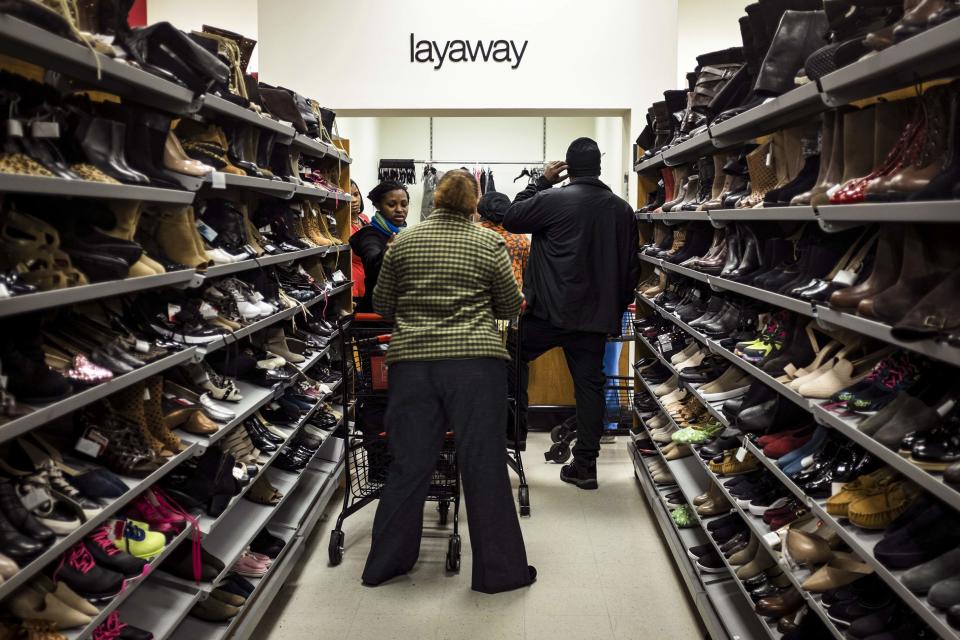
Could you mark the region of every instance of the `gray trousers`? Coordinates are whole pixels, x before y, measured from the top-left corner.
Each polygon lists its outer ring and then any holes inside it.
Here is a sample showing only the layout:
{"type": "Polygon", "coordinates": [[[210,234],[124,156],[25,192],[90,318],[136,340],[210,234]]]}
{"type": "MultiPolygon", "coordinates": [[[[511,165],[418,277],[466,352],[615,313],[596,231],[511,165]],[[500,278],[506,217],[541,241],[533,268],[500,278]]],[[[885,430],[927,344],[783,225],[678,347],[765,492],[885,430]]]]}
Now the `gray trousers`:
{"type": "Polygon", "coordinates": [[[422,534],[424,503],[448,426],[454,431],[463,492],[465,498],[473,560],[472,589],[489,594],[530,585],[526,554],[507,469],[506,439],[503,427],[507,417],[506,363],[498,358],[401,362],[390,366],[390,388],[386,422],[387,437],[392,460],[374,522],[371,548],[362,577],[364,584],[375,585],[412,570],[418,558],[422,534]]]}

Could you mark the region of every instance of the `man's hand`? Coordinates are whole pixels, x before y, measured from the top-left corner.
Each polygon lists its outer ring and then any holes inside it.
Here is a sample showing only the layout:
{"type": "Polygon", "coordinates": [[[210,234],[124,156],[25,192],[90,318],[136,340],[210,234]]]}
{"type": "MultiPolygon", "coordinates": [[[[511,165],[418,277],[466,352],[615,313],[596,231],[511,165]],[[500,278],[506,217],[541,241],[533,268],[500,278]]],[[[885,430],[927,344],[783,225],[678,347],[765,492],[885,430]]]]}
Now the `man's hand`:
{"type": "Polygon", "coordinates": [[[563,161],[556,161],[548,164],[545,169],[543,174],[543,178],[552,185],[556,185],[566,179],[568,176],[564,173],[567,169],[567,164],[563,161]]]}

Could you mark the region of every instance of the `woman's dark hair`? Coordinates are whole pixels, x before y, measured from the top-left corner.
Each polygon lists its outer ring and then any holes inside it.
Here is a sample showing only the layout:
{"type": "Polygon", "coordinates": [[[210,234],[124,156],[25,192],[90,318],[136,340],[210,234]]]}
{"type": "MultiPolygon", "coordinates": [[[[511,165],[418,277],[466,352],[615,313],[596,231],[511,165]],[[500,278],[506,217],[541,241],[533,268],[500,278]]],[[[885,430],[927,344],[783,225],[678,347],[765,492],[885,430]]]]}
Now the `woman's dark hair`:
{"type": "Polygon", "coordinates": [[[391,191],[400,190],[405,191],[409,200],[409,192],[406,186],[395,181],[383,181],[374,188],[367,196],[367,197],[378,211],[380,210],[380,204],[384,196],[391,191]]]}
{"type": "MultiPolygon", "coordinates": [[[[358,194],[362,192],[361,191],[357,183],[351,178],[350,182],[353,188],[355,188],[358,194]]],[[[362,213],[364,212],[365,204],[362,197],[359,199],[360,205],[359,212],[362,213]]]]}

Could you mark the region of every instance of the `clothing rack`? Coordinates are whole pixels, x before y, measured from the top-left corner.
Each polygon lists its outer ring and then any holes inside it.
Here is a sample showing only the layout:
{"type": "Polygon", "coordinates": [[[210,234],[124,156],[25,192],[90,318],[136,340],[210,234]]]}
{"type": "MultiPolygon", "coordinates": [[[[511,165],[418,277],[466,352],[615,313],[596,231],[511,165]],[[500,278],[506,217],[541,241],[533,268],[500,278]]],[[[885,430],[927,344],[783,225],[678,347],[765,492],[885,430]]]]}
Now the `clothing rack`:
{"type": "Polygon", "coordinates": [[[434,161],[414,160],[414,164],[441,165],[457,165],[464,166],[479,165],[483,166],[492,165],[541,165],[545,163],[542,160],[538,161],[522,162],[518,161],[514,162],[504,161],[487,162],[473,161],[466,162],[460,161],[434,161]]]}

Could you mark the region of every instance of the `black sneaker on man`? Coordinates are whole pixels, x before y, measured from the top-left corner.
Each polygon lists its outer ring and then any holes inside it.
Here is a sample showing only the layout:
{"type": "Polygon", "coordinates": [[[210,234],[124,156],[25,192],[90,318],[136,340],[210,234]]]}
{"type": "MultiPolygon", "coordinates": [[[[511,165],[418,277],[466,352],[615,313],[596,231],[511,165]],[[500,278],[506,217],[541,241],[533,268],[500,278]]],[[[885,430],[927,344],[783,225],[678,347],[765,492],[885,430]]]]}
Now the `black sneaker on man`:
{"type": "Polygon", "coordinates": [[[560,477],[562,481],[575,485],[584,490],[594,490],[598,489],[596,470],[596,463],[590,463],[588,467],[581,463],[579,463],[575,460],[572,464],[564,465],[561,470],[560,477]]]}

